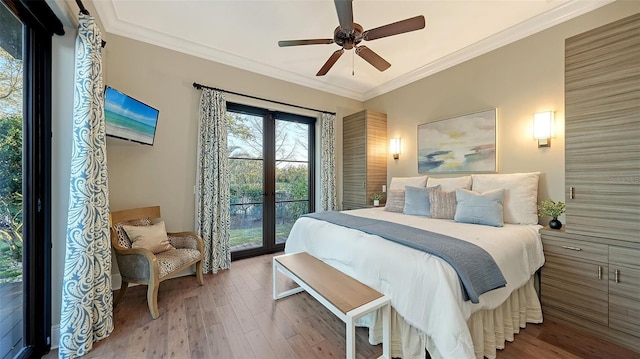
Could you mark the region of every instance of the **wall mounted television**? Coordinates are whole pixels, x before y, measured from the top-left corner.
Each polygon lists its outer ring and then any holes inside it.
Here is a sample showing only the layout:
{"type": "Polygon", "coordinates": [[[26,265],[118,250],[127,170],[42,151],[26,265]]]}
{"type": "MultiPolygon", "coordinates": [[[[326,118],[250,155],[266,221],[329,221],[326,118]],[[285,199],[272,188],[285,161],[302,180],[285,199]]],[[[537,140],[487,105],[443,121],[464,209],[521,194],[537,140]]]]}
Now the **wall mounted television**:
{"type": "Polygon", "coordinates": [[[105,103],[104,107],[107,137],[108,136],[148,145],[154,145],[154,140],[159,112],[158,110],[135,99],[107,85],[105,91],[105,103]]]}

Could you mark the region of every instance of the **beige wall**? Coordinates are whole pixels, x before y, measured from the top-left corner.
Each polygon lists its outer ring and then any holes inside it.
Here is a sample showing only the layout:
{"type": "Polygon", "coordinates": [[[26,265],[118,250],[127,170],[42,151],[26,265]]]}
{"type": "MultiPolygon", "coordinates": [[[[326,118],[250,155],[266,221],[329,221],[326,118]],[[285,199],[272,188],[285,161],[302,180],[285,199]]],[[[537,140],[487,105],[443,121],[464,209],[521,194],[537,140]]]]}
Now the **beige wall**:
{"type": "Polygon", "coordinates": [[[402,137],[402,153],[398,161],[388,157],[388,179],[394,176],[411,176],[417,174],[417,125],[492,108],[497,108],[498,126],[498,172],[506,173],[540,171],[542,175],[539,195],[541,199],[551,198],[564,201],[564,39],[640,11],[638,1],[619,1],[461,64],[365,102],[365,108],[388,113],[388,137],[402,137]],[[555,135],[550,148],[537,148],[537,141],[532,139],[532,125],[534,112],[555,110],[555,135]]]}
{"type": "MultiPolygon", "coordinates": [[[[110,35],[105,52],[104,62],[107,70],[105,83],[158,109],[160,114],[154,146],[137,145],[120,140],[109,138],[107,143],[110,202],[111,210],[159,204],[169,230],[188,230],[194,228],[194,200],[193,189],[195,182],[196,151],[199,99],[201,92],[191,85],[195,82],[232,91],[313,108],[336,112],[339,119],[362,108],[361,102],[330,94],[234,68],[115,35],[110,35]]],[[[230,100],[247,102],[250,100],[229,96],[230,100]]],[[[262,104],[268,108],[276,108],[271,104],[262,104]]],[[[341,134],[341,121],[337,121],[339,130],[341,134]]]]}

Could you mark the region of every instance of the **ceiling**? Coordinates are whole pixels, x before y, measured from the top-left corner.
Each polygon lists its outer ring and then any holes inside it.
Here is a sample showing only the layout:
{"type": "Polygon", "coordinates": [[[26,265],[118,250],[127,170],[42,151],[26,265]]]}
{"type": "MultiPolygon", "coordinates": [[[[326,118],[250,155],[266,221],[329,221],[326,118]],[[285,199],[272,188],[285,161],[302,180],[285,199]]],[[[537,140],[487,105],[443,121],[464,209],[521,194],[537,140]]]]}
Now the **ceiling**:
{"type": "Polygon", "coordinates": [[[340,48],[336,44],[287,47],[278,47],[278,40],[332,38],[338,22],[335,6],[332,0],[257,0],[253,1],[239,0],[94,0],[94,6],[107,32],[134,39],[294,83],[363,101],[392,90],[602,6],[611,1],[573,0],[460,0],[428,1],[354,0],[353,5],[354,20],[366,30],[422,14],[427,19],[425,29],[362,43],[390,62],[392,66],[382,73],[349,50],[345,52],[325,77],[314,76],[332,53],[340,48]]]}

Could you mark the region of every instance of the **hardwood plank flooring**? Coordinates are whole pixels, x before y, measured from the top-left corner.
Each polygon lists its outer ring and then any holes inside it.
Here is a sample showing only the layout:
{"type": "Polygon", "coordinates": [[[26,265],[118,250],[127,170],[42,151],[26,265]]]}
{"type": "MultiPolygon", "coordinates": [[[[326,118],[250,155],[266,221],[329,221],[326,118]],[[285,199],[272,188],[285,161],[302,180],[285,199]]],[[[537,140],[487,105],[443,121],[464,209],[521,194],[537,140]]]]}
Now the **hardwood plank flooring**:
{"type": "MultiPolygon", "coordinates": [[[[273,254],[232,262],[232,269],[204,276],[206,285],[199,287],[195,277],[176,278],[160,283],[158,303],[161,317],[154,321],[149,314],[146,302],[146,286],[130,287],[123,302],[114,309],[114,330],[109,338],[94,344],[93,350],[83,358],[157,358],[196,359],[204,358],[243,359],[297,358],[308,359],[343,358],[345,351],[345,327],[341,321],[305,292],[276,301],[272,300],[271,266],[273,254]]],[[[497,359],[580,358],[603,358],[640,359],[639,354],[552,321],[540,325],[528,324],[504,350],[498,351],[497,359]]],[[[373,346],[367,342],[368,334],[365,328],[357,328],[356,343],[357,359],[376,358],[382,354],[381,345],[373,346]]],[[[294,287],[291,281],[281,280],[282,289],[294,287]]],[[[57,350],[53,350],[44,358],[57,358],[57,350]]]]}

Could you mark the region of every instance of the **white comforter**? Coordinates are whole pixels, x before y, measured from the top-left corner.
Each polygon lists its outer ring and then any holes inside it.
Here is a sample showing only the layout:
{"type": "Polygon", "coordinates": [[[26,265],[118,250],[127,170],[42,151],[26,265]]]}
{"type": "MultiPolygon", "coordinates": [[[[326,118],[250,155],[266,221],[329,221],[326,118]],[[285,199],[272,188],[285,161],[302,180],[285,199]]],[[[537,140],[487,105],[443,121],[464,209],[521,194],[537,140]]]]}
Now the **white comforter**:
{"type": "Polygon", "coordinates": [[[481,295],[479,304],[463,301],[458,276],[451,266],[439,258],[426,253],[397,244],[374,235],[308,218],[300,218],[294,225],[286,242],[285,253],[305,251],[352,277],[390,297],[393,308],[410,324],[428,335],[443,358],[474,358],[473,344],[466,322],[473,312],[483,309],[494,309],[504,302],[512,291],[524,285],[544,262],[542,246],[538,232],[540,225],[508,225],[496,227],[459,223],[449,220],[433,219],[383,211],[382,208],[348,211],[353,215],[374,218],[416,227],[468,241],[486,250],[494,259],[502,271],[507,283],[506,287],[494,290],[481,295]]]}

